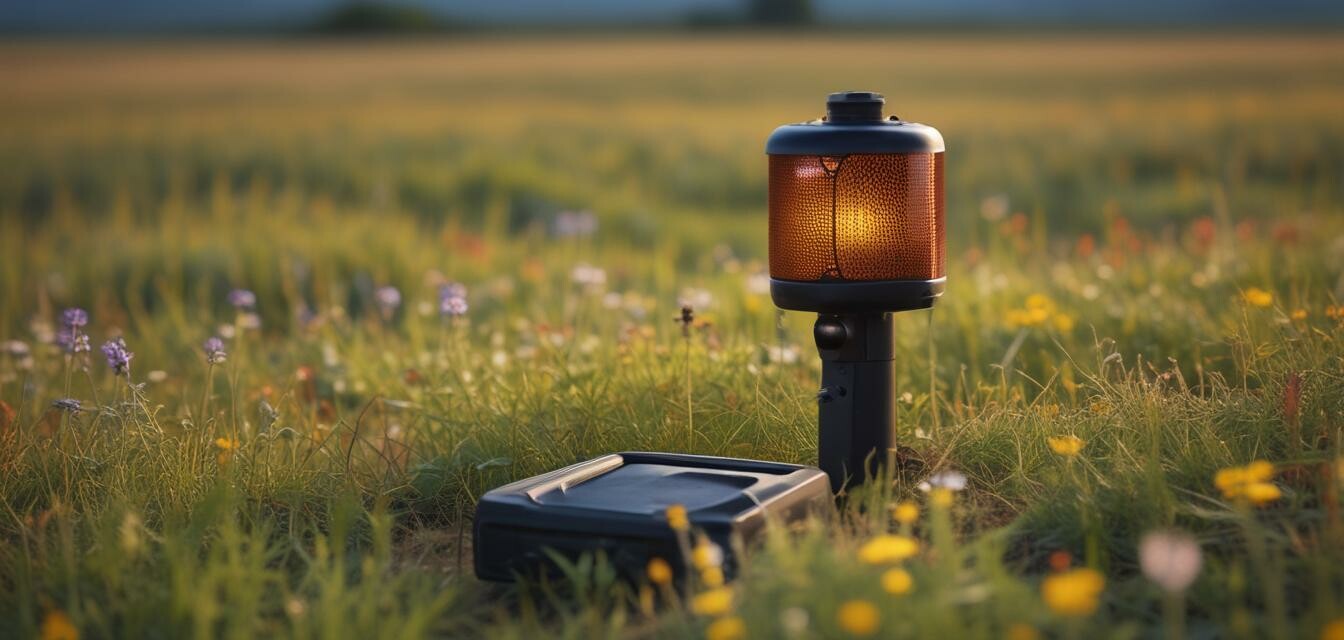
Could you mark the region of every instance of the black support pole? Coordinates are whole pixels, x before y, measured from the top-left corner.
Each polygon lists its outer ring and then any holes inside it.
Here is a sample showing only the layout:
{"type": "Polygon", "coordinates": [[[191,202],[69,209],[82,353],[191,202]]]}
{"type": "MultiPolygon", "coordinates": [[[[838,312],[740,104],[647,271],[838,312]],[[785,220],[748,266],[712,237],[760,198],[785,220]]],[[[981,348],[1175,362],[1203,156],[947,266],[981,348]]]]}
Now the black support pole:
{"type": "Polygon", "coordinates": [[[818,394],[819,410],[819,467],[828,474],[833,492],[858,485],[879,473],[895,446],[895,434],[893,317],[891,313],[863,313],[859,314],[820,314],[814,327],[814,336],[822,362],[822,387],[818,394]]]}

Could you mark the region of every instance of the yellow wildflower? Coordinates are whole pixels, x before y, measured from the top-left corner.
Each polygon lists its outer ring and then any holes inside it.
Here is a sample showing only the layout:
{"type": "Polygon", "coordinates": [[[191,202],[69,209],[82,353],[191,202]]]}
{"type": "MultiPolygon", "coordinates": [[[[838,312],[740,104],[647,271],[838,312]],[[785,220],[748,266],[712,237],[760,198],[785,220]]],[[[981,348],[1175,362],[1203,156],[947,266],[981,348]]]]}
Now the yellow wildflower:
{"type": "Polygon", "coordinates": [[[887,534],[878,536],[867,542],[859,549],[858,556],[861,561],[868,564],[884,564],[902,561],[915,555],[919,550],[919,543],[916,539],[905,536],[887,534]]]}
{"type": "Polygon", "coordinates": [[[702,582],[709,587],[720,587],[724,585],[725,579],[722,569],[717,566],[711,566],[702,570],[701,574],[702,582]]]}
{"type": "Polygon", "coordinates": [[[918,505],[913,501],[909,500],[905,500],[896,505],[892,511],[892,515],[895,520],[901,524],[906,525],[912,524],[918,520],[920,513],[918,505]]]}
{"type": "Polygon", "coordinates": [[[1252,287],[1245,290],[1242,295],[1245,302],[1252,306],[1263,308],[1269,307],[1273,302],[1273,294],[1257,287],[1252,287]]]}
{"type": "Polygon", "coordinates": [[[1222,492],[1225,499],[1241,500],[1258,505],[1274,501],[1281,497],[1281,491],[1270,481],[1274,474],[1274,466],[1267,461],[1256,460],[1243,467],[1230,467],[1219,470],[1214,477],[1214,484],[1222,492]]]}
{"type": "Polygon", "coordinates": [[[733,605],[733,591],[727,587],[717,587],[695,595],[691,601],[690,608],[696,614],[704,616],[720,616],[730,612],[733,605]]]}
{"type": "Polygon", "coordinates": [[[951,507],[954,501],[954,491],[945,487],[935,487],[929,493],[930,502],[937,507],[946,508],[951,507]]]}
{"type": "Polygon", "coordinates": [[[1044,579],[1041,586],[1042,597],[1047,606],[1058,615],[1072,617],[1090,616],[1098,607],[1099,597],[1105,586],[1104,577],[1097,571],[1087,568],[1080,568],[1051,575],[1044,579]]]}
{"type": "Polygon", "coordinates": [[[646,571],[649,579],[652,583],[661,585],[670,583],[673,576],[673,572],[669,564],[662,558],[655,557],[649,561],[646,571]]]}
{"type": "Polygon", "coordinates": [[[895,595],[903,595],[909,592],[913,586],[913,579],[910,573],[901,567],[896,567],[885,571],[881,578],[881,582],[884,590],[890,594],[895,595]]]}
{"type": "Polygon", "coordinates": [[[1025,623],[1015,623],[1006,630],[1005,636],[1006,640],[1037,640],[1040,636],[1035,628],[1025,623]]]}
{"type": "Polygon", "coordinates": [[[746,637],[746,626],[744,621],[739,617],[731,616],[718,619],[706,627],[706,640],[737,640],[746,637]]]}
{"type": "Polygon", "coordinates": [[[1011,328],[1018,328],[1030,325],[1030,318],[1025,310],[1017,309],[1010,309],[1005,314],[1004,321],[1007,326],[1011,328]]]}
{"type": "Polygon", "coordinates": [[[58,610],[52,610],[45,615],[40,630],[40,636],[42,640],[78,640],[80,633],[65,613],[58,610]]]}
{"type": "Polygon", "coordinates": [[[1320,633],[1320,640],[1344,640],[1344,618],[1338,618],[1323,626],[1320,633]]]}
{"type": "Polygon", "coordinates": [[[1066,436],[1048,437],[1047,441],[1050,448],[1056,454],[1067,457],[1072,457],[1078,455],[1085,445],[1085,441],[1073,435],[1064,435],[1066,436]]]}
{"type": "Polygon", "coordinates": [[[1052,321],[1056,329],[1061,333],[1070,333],[1074,328],[1076,323],[1074,318],[1070,315],[1065,313],[1060,313],[1055,315],[1052,321]]]}
{"type": "Polygon", "coordinates": [[[1308,312],[1304,309],[1295,309],[1291,314],[1291,319],[1295,321],[1300,321],[1305,320],[1308,316],[1308,312]]]}
{"type": "Polygon", "coordinates": [[[721,565],[723,556],[722,551],[719,546],[702,537],[692,551],[692,563],[694,567],[700,570],[721,565]]]}
{"type": "Polygon", "coordinates": [[[669,527],[676,531],[685,531],[689,529],[689,521],[686,508],[682,505],[677,504],[667,507],[665,513],[669,527]]]}
{"type": "Polygon", "coordinates": [[[214,443],[219,450],[217,457],[218,464],[222,465],[227,463],[231,458],[234,451],[238,449],[240,445],[237,440],[225,437],[220,437],[214,443]]]}
{"type": "Polygon", "coordinates": [[[865,600],[851,600],[842,604],[837,613],[837,622],[841,629],[854,636],[869,636],[876,632],[880,621],[880,612],[874,604],[865,600]]]}

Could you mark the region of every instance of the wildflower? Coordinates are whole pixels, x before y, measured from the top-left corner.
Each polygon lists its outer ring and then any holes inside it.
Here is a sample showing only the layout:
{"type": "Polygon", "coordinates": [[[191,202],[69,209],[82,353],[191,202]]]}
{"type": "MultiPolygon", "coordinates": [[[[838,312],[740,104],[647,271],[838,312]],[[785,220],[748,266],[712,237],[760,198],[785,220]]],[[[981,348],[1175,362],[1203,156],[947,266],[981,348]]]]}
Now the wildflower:
{"type": "Polygon", "coordinates": [[[236,439],[221,437],[214,442],[215,446],[220,450],[217,457],[217,462],[221,465],[226,464],[231,458],[234,452],[239,448],[240,444],[236,439]]]}
{"type": "Polygon", "coordinates": [[[703,310],[712,306],[714,300],[713,295],[710,291],[700,288],[686,288],[682,290],[679,301],[682,306],[689,306],[701,309],[703,310]]]}
{"type": "Polygon", "coordinates": [[[650,560],[646,568],[646,572],[649,579],[652,583],[662,585],[670,583],[674,574],[668,562],[661,558],[656,557],[650,560]]]}
{"type": "Polygon", "coordinates": [[[906,570],[899,567],[888,569],[881,577],[881,583],[884,590],[888,593],[894,595],[903,595],[909,592],[913,586],[913,579],[910,573],[906,570]]]}
{"type": "Polygon", "coordinates": [[[1277,486],[1269,481],[1274,475],[1274,466],[1266,461],[1256,460],[1243,467],[1232,467],[1221,469],[1215,474],[1214,483],[1226,499],[1249,502],[1258,505],[1273,502],[1282,496],[1277,486]]]}
{"type": "Polygon", "coordinates": [[[439,301],[439,311],[441,316],[450,317],[459,317],[466,314],[468,310],[468,304],[466,300],[466,287],[458,283],[448,283],[441,286],[438,291],[439,301]]]}
{"type": "Polygon", "coordinates": [[[206,356],[207,362],[212,365],[219,364],[225,362],[227,356],[224,343],[222,339],[218,337],[211,337],[204,342],[203,346],[206,356]]]}
{"type": "Polygon", "coordinates": [[[375,302],[386,318],[390,317],[397,309],[400,305],[402,300],[399,290],[395,287],[388,285],[377,288],[374,294],[375,302]]]}
{"type": "Polygon", "coordinates": [[[584,210],[582,211],[563,211],[557,214],[552,222],[552,232],[555,237],[566,238],[577,238],[588,237],[596,233],[598,226],[597,217],[590,211],[584,210]]]}
{"type": "Polygon", "coordinates": [[[1025,623],[1015,623],[1006,630],[1005,636],[1006,640],[1037,640],[1040,636],[1035,628],[1025,623]]]}
{"type": "Polygon", "coordinates": [[[91,351],[89,337],[81,329],[88,324],[89,318],[88,313],[80,308],[66,308],[62,314],[62,326],[56,337],[57,343],[66,351],[70,353],[86,353],[91,351]]]}
{"type": "Polygon", "coordinates": [[[683,304],[680,310],[680,314],[673,320],[681,326],[683,337],[689,337],[691,328],[695,318],[693,305],[688,304],[683,304]]]}
{"type": "Polygon", "coordinates": [[[702,570],[712,567],[718,567],[722,565],[723,553],[721,547],[706,539],[702,538],[693,550],[692,555],[692,560],[693,564],[697,569],[702,570]]]}
{"type": "Polygon", "coordinates": [[[786,608],[780,612],[780,626],[784,630],[785,634],[791,637],[801,636],[806,632],[810,622],[810,617],[808,613],[805,609],[796,606],[786,608]]]}
{"type": "Polygon", "coordinates": [[[1297,321],[1301,321],[1305,320],[1308,316],[1308,312],[1304,309],[1297,309],[1292,312],[1290,316],[1292,320],[1297,321]]]}
{"type": "Polygon", "coordinates": [[[895,520],[901,524],[906,525],[912,524],[919,519],[919,507],[913,500],[905,500],[896,505],[892,510],[892,515],[895,520]]]}
{"type": "Polygon", "coordinates": [[[745,283],[745,287],[748,293],[752,295],[761,296],[768,295],[770,291],[770,279],[768,273],[764,272],[753,272],[746,277],[745,283]]]}
{"type": "Polygon", "coordinates": [[[925,481],[920,483],[919,488],[923,491],[927,492],[934,488],[944,488],[953,491],[960,491],[965,489],[967,485],[967,477],[963,474],[954,470],[945,470],[933,475],[925,481]]]}
{"type": "Polygon", "coordinates": [[[1053,300],[1044,294],[1036,293],[1028,296],[1025,303],[1028,322],[1033,326],[1042,324],[1054,314],[1056,310],[1056,306],[1053,300]]]}
{"type": "Polygon", "coordinates": [[[230,291],[227,297],[229,304],[239,310],[250,309],[254,308],[258,300],[252,291],[245,289],[235,289],[230,291]]]}
{"type": "Polygon", "coordinates": [[[1069,617],[1081,617],[1091,615],[1098,607],[1100,595],[1104,589],[1105,583],[1104,577],[1097,571],[1087,568],[1080,568],[1054,574],[1045,578],[1041,585],[1042,597],[1046,605],[1058,615],[1069,617]]]}
{"type": "Polygon", "coordinates": [[[837,612],[837,622],[841,629],[854,636],[869,636],[876,632],[880,621],[880,613],[877,607],[869,601],[856,599],[847,601],[841,605],[837,612]]]}
{"type": "Polygon", "coordinates": [[[1063,313],[1058,313],[1052,320],[1055,327],[1060,333],[1068,333],[1072,331],[1075,326],[1075,320],[1071,315],[1063,313]]]}
{"type": "Polygon", "coordinates": [[[1321,630],[1320,635],[1320,640],[1344,640],[1344,618],[1338,618],[1326,624],[1321,630]]]}
{"type": "Polygon", "coordinates": [[[887,534],[878,536],[864,544],[858,551],[858,556],[861,561],[868,564],[883,564],[899,562],[917,554],[920,547],[919,541],[911,537],[887,534]]]}
{"type": "Polygon", "coordinates": [[[667,507],[665,514],[669,527],[676,531],[685,531],[689,529],[689,522],[686,508],[683,505],[678,504],[667,507]]]}
{"type": "Polygon", "coordinates": [[[718,566],[711,566],[701,570],[701,579],[705,586],[713,588],[723,586],[725,582],[725,577],[722,569],[718,566]]]}
{"type": "Polygon", "coordinates": [[[108,365],[113,370],[116,375],[129,374],[129,365],[135,354],[129,351],[123,338],[118,337],[103,343],[101,350],[105,357],[108,365]]]}
{"type": "Polygon", "coordinates": [[[606,285],[607,277],[605,270],[585,263],[580,263],[573,268],[571,272],[571,278],[573,282],[587,289],[598,291],[606,285]]]}
{"type": "Polygon", "coordinates": [[[17,359],[22,359],[30,354],[30,349],[27,343],[17,340],[7,340],[0,344],[0,352],[3,352],[17,359]]]}
{"type": "Polygon", "coordinates": [[[63,327],[58,332],[56,340],[58,344],[66,351],[70,353],[88,353],[91,349],[89,336],[72,327],[63,327]]]}
{"type": "Polygon", "coordinates": [[[717,587],[698,594],[693,597],[690,603],[691,610],[698,615],[707,616],[720,616],[730,612],[733,605],[733,591],[727,587],[717,587]]]}
{"type": "Polygon", "coordinates": [[[1245,290],[1242,294],[1243,300],[1248,304],[1252,306],[1263,308],[1269,307],[1273,302],[1273,296],[1270,292],[1254,287],[1252,287],[1245,290]]]}
{"type": "Polygon", "coordinates": [[[1005,194],[997,194],[983,198],[980,206],[980,210],[982,218],[990,222],[998,222],[1004,219],[1008,214],[1010,210],[1010,202],[1009,197],[1005,194]]]}
{"type": "Polygon", "coordinates": [[[60,410],[72,413],[79,413],[82,409],[82,405],[79,400],[71,398],[61,398],[52,402],[53,407],[60,410]]]}
{"type": "Polygon", "coordinates": [[[1056,454],[1067,457],[1072,457],[1078,455],[1085,445],[1085,441],[1073,435],[1064,435],[1066,436],[1048,437],[1047,441],[1050,448],[1056,454]]]}
{"type": "Polygon", "coordinates": [[[89,318],[87,313],[84,309],[78,308],[66,308],[62,314],[62,322],[64,326],[72,328],[81,328],[87,325],[89,318]]]}
{"type": "Polygon", "coordinates": [[[742,618],[735,616],[729,616],[717,620],[710,624],[706,629],[706,640],[739,640],[746,637],[746,626],[742,618]]]}
{"type": "Polygon", "coordinates": [[[1202,556],[1199,544],[1190,535],[1177,531],[1159,531],[1145,534],[1140,541],[1139,550],[1140,567],[1146,577],[1169,593],[1179,593],[1185,591],[1193,582],[1201,569],[1202,556]]]}
{"type": "Polygon", "coordinates": [[[45,615],[40,630],[40,636],[42,640],[78,640],[79,632],[66,614],[58,610],[52,610],[45,615]]]}

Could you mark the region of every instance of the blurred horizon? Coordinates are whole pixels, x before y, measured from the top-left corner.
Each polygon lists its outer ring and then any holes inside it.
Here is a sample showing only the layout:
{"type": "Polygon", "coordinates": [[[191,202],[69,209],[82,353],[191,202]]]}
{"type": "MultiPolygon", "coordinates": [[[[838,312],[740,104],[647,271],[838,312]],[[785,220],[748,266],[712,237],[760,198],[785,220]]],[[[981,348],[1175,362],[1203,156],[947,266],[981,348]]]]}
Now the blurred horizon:
{"type": "Polygon", "coordinates": [[[563,3],[534,0],[489,3],[443,0],[352,1],[348,0],[241,0],[234,2],[181,3],[170,0],[130,0],[113,4],[96,0],[59,0],[45,3],[13,3],[0,12],[0,33],[8,35],[69,35],[220,34],[369,31],[398,33],[436,31],[658,28],[693,29],[771,27],[848,29],[946,27],[1133,27],[1137,28],[1336,27],[1344,25],[1344,3],[1310,0],[1263,3],[1240,0],[1202,0],[1184,3],[1142,0],[1121,4],[1076,3],[1059,0],[1028,0],[1011,4],[984,0],[953,0],[936,4],[907,1],[839,0],[812,2],[805,0],[653,0],[637,3],[603,0],[563,3]]]}

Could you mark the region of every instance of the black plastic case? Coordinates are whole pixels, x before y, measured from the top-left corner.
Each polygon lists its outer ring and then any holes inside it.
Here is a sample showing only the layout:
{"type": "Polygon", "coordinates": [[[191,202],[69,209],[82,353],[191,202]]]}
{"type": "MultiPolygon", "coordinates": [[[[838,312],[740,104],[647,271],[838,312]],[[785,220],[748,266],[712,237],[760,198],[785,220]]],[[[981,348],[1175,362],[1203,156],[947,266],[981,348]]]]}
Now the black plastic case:
{"type": "Polygon", "coordinates": [[[476,575],[483,580],[509,581],[554,566],[544,548],[569,558],[600,550],[623,575],[640,576],[651,557],[663,557],[679,572],[684,565],[677,539],[666,519],[665,510],[676,503],[686,507],[693,531],[702,531],[724,550],[724,571],[731,576],[735,567],[734,550],[756,538],[768,520],[787,521],[829,512],[831,495],[827,476],[815,467],[751,460],[667,453],[630,452],[610,454],[494,489],[479,499],[474,526],[474,554],[476,575]]]}

